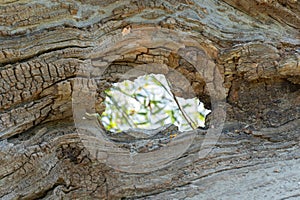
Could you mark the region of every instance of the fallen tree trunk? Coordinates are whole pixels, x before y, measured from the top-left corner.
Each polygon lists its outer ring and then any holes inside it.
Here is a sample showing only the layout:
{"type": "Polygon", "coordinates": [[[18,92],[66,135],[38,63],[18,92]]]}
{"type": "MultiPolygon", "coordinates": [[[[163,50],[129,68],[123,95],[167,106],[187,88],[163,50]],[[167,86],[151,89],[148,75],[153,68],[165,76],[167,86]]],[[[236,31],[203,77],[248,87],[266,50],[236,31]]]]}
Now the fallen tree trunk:
{"type": "Polygon", "coordinates": [[[226,199],[243,198],[286,199],[299,197],[300,169],[299,151],[300,111],[300,33],[300,2],[290,0],[264,1],[258,0],[244,1],[224,0],[198,1],[194,0],[174,1],[84,1],[18,2],[7,0],[0,4],[0,147],[0,199],[189,199],[226,199]],[[163,73],[170,80],[179,96],[189,97],[191,90],[213,113],[209,129],[183,133],[170,143],[156,151],[133,155],[126,149],[117,147],[108,138],[93,115],[105,97],[103,93],[112,83],[131,78],[132,69],[152,73],[163,73]],[[179,81],[178,74],[190,82],[189,86],[179,81]]]}

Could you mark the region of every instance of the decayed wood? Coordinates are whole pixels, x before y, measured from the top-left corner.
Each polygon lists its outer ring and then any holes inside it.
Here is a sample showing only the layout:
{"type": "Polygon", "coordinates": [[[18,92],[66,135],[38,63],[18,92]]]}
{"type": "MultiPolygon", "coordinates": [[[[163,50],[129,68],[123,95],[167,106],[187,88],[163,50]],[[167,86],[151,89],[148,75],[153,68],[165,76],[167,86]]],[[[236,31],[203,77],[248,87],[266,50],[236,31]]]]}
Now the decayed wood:
{"type": "MultiPolygon", "coordinates": [[[[223,199],[261,197],[270,198],[299,198],[299,173],[300,83],[300,2],[292,0],[263,1],[259,0],[236,1],[232,0],[216,1],[187,0],[123,1],[16,1],[4,0],[0,6],[0,199],[119,199],[123,198],[160,199],[210,198],[223,199]],[[200,131],[180,137],[169,145],[170,149],[178,150],[178,154],[171,154],[162,161],[163,165],[150,172],[141,170],[142,163],[138,163],[128,172],[123,171],[126,164],[118,170],[112,163],[116,155],[130,156],[127,150],[117,149],[109,154],[104,150],[111,148],[112,143],[88,131],[81,131],[78,127],[96,126],[89,117],[84,115],[97,107],[104,99],[102,92],[113,83],[122,79],[122,75],[133,69],[143,69],[146,65],[149,72],[165,74],[176,89],[176,95],[187,97],[191,89],[209,107],[214,108],[213,100],[225,101],[226,108],[226,119],[222,133],[216,138],[205,131],[200,131]],[[207,156],[201,157],[205,139],[217,142],[207,156]],[[185,82],[177,81],[178,73],[186,77],[192,87],[187,87],[185,82]],[[191,146],[185,145],[193,138],[191,146]],[[88,119],[77,122],[83,116],[88,119]],[[231,185],[230,192],[225,191],[231,185]]],[[[149,169],[155,169],[155,163],[149,163],[149,169]]],[[[147,159],[147,155],[140,154],[140,160],[147,159]]],[[[159,158],[166,154],[157,154],[159,158]]]]}

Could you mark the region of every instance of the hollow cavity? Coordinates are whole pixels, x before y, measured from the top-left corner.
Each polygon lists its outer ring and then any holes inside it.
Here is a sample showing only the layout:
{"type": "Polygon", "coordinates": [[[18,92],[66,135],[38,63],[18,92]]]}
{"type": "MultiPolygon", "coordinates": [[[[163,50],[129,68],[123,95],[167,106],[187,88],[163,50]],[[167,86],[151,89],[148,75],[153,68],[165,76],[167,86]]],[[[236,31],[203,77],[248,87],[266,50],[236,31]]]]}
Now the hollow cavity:
{"type": "Polygon", "coordinates": [[[155,129],[168,124],[173,124],[177,126],[180,131],[187,131],[192,130],[198,127],[204,127],[205,119],[206,115],[210,113],[210,110],[205,109],[203,103],[199,101],[196,97],[191,99],[186,99],[176,96],[172,91],[171,85],[164,75],[160,74],[151,74],[147,75],[141,76],[132,81],[127,80],[118,83],[114,83],[112,87],[105,91],[106,97],[104,101],[105,109],[100,118],[101,122],[106,130],[113,132],[121,132],[132,128],[147,129],[155,129]]]}

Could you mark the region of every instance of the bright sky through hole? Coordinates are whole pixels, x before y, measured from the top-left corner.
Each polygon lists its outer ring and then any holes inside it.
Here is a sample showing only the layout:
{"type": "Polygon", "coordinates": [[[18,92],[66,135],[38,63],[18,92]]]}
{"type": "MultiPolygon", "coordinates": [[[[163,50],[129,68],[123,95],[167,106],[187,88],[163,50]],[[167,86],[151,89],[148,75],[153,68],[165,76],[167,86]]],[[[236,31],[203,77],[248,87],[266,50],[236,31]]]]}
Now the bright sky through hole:
{"type": "Polygon", "coordinates": [[[122,82],[113,84],[113,87],[106,91],[106,98],[104,102],[106,107],[105,111],[102,113],[101,118],[102,123],[106,129],[112,132],[118,132],[130,129],[131,128],[154,129],[158,128],[164,125],[172,123],[179,127],[179,131],[186,131],[194,129],[200,126],[204,128],[205,116],[211,111],[206,109],[205,110],[203,103],[196,98],[190,99],[186,99],[179,97],[175,97],[171,91],[167,80],[164,75],[160,74],[157,75],[151,74],[149,75],[141,76],[133,81],[126,80],[122,82]]]}

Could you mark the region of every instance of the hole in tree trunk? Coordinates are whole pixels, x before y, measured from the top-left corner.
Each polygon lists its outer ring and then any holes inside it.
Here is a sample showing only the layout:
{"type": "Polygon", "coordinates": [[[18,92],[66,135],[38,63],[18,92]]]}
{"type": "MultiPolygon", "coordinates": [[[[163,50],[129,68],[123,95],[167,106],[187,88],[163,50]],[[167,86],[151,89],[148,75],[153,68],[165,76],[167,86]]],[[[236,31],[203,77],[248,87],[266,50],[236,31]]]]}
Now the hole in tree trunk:
{"type": "Polygon", "coordinates": [[[157,129],[163,126],[173,124],[181,131],[187,131],[195,129],[198,127],[204,127],[206,115],[210,113],[210,110],[204,108],[204,104],[196,97],[188,99],[176,96],[170,83],[163,74],[150,74],[148,75],[141,76],[132,81],[126,80],[122,82],[114,83],[112,87],[105,91],[106,97],[103,103],[105,107],[105,111],[101,113],[100,120],[107,131],[114,132],[119,132],[131,129],[157,129]]]}

